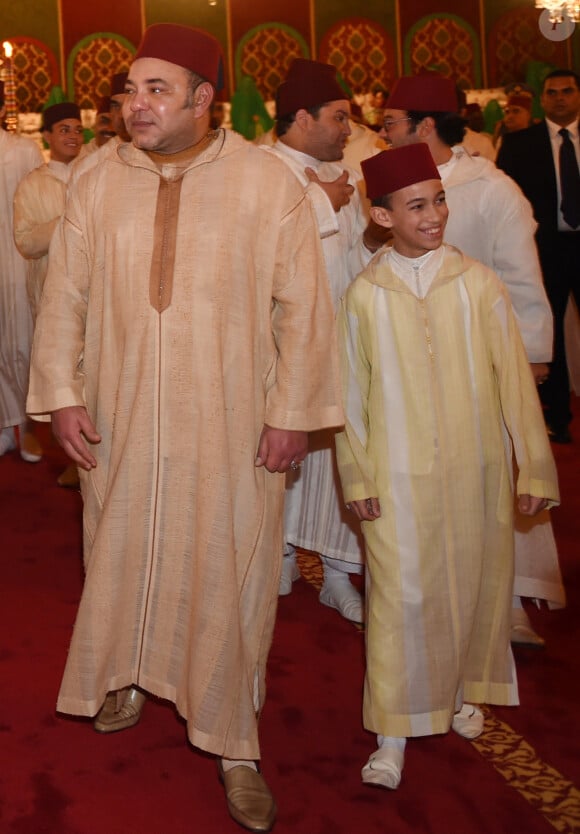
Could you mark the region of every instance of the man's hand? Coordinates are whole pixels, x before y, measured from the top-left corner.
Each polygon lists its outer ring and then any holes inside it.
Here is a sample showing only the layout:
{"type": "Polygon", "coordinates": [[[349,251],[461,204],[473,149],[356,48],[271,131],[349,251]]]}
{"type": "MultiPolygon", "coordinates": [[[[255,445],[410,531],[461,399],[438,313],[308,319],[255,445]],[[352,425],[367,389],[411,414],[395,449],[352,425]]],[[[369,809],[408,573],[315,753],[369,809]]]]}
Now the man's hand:
{"type": "Polygon", "coordinates": [[[269,472],[286,472],[289,468],[296,469],[300,465],[306,456],[308,449],[308,432],[277,429],[265,425],[262,431],[255,461],[256,466],[264,466],[269,472]]]}
{"type": "Polygon", "coordinates": [[[549,366],[545,363],[530,363],[530,366],[536,385],[540,385],[547,380],[550,372],[549,366]]]}
{"type": "Polygon", "coordinates": [[[348,204],[354,191],[354,187],[348,183],[348,172],[344,171],[335,181],[321,181],[318,177],[315,171],[311,168],[307,167],[305,173],[310,182],[314,182],[322,188],[329,198],[336,213],[338,213],[342,207],[348,204]]]}
{"type": "Polygon", "coordinates": [[[88,471],[96,467],[97,462],[87,446],[86,441],[93,444],[100,442],[101,438],[91,420],[85,408],[80,406],[72,406],[56,410],[51,414],[53,434],[67,455],[82,468],[88,471]]]}
{"type": "Polygon", "coordinates": [[[374,497],[353,501],[345,505],[349,509],[356,515],[359,520],[372,521],[381,516],[380,504],[378,498],[374,497]]]}
{"type": "Polygon", "coordinates": [[[548,506],[548,500],[544,498],[540,498],[524,494],[519,496],[518,497],[518,510],[524,515],[534,516],[543,510],[548,506]]]}

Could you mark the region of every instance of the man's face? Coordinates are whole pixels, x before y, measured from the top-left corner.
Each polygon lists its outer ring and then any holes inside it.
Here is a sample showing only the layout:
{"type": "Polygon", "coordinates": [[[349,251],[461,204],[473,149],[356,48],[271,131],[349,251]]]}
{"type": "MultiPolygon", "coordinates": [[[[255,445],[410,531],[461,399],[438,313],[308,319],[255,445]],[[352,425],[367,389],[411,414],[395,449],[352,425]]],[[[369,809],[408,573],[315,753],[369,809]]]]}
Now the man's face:
{"type": "Polygon", "coordinates": [[[504,117],[503,121],[507,132],[515,132],[529,127],[531,120],[531,116],[530,111],[525,108],[518,105],[507,105],[504,111],[504,117]]]}
{"type": "Polygon", "coordinates": [[[53,124],[52,129],[43,131],[43,137],[49,147],[51,160],[62,162],[67,164],[73,161],[78,155],[81,149],[83,142],[83,128],[81,122],[77,119],[72,118],[62,120],[53,124]]]}
{"type": "Polygon", "coordinates": [[[115,132],[113,129],[111,115],[108,113],[98,113],[96,119],[94,127],[96,143],[98,147],[103,146],[107,141],[115,136],[115,132]]]}
{"type": "Polygon", "coordinates": [[[304,149],[307,154],[321,161],[337,161],[343,158],[345,145],[351,133],[349,121],[350,107],[348,100],[336,100],[328,103],[321,108],[316,119],[307,113],[307,118],[304,149]]]}
{"type": "Polygon", "coordinates": [[[429,180],[408,186],[391,195],[391,209],[371,208],[371,217],[381,225],[392,229],[396,249],[403,255],[414,259],[436,249],[441,245],[448,216],[448,210],[445,200],[445,194],[440,180],[429,180]]]}
{"type": "Polygon", "coordinates": [[[211,96],[208,92],[209,84],[203,83],[192,95],[189,84],[189,75],[184,68],[162,60],[153,58],[142,58],[135,61],[131,67],[126,85],[126,93],[122,108],[122,114],[128,131],[136,147],[165,154],[177,153],[196,144],[206,134],[209,124],[209,116],[202,120],[211,103],[211,96]]]}
{"type": "Polygon", "coordinates": [[[111,97],[110,109],[111,123],[112,128],[117,136],[124,142],[130,141],[130,137],[126,128],[122,113],[122,107],[125,96],[124,94],[118,94],[111,97]]]}
{"type": "Polygon", "coordinates": [[[405,110],[394,109],[387,107],[384,112],[383,126],[379,134],[383,138],[394,148],[415,143],[420,141],[405,110]]]}
{"type": "Polygon", "coordinates": [[[580,91],[573,76],[564,76],[546,79],[540,101],[547,118],[561,126],[565,126],[575,121],[580,113],[580,91]]]}

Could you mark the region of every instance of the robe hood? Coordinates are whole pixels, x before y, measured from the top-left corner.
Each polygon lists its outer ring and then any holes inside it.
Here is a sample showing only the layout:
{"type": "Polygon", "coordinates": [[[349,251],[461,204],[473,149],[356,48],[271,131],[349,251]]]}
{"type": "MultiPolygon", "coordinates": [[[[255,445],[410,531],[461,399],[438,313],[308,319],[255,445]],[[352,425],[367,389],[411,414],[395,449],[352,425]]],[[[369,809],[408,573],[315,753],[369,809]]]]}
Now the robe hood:
{"type": "Polygon", "coordinates": [[[150,156],[144,151],[136,147],[130,142],[119,145],[117,152],[122,161],[131,166],[148,169],[159,175],[170,178],[172,170],[182,174],[200,165],[210,163],[218,157],[222,158],[236,152],[247,144],[246,140],[233,132],[220,129],[211,132],[214,136],[213,141],[203,147],[200,152],[192,156],[191,160],[185,167],[177,165],[172,157],[168,156],[167,164],[159,168],[150,156]]]}
{"type": "Polygon", "coordinates": [[[456,160],[447,173],[444,166],[439,166],[439,170],[441,175],[444,188],[455,186],[482,178],[488,178],[491,172],[497,170],[495,165],[489,160],[482,156],[472,156],[463,146],[455,146],[452,150],[456,160]]]}
{"type": "MultiPolygon", "coordinates": [[[[372,284],[394,291],[412,293],[406,285],[392,270],[387,257],[388,253],[392,247],[388,247],[380,250],[371,261],[365,271],[357,280],[365,280],[372,284]]],[[[439,271],[433,282],[431,289],[453,280],[465,272],[474,261],[456,248],[448,244],[444,244],[445,254],[439,271]]]]}

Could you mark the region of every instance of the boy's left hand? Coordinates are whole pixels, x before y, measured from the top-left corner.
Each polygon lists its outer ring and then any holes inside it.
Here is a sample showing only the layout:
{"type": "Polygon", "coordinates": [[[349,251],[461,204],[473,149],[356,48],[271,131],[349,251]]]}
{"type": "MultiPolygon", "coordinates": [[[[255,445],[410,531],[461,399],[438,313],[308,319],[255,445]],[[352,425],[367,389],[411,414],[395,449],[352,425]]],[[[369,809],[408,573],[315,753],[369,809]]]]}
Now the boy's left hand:
{"type": "Polygon", "coordinates": [[[539,498],[525,494],[518,496],[518,508],[521,513],[525,515],[533,516],[545,509],[548,505],[548,500],[545,498],[539,498]]]}

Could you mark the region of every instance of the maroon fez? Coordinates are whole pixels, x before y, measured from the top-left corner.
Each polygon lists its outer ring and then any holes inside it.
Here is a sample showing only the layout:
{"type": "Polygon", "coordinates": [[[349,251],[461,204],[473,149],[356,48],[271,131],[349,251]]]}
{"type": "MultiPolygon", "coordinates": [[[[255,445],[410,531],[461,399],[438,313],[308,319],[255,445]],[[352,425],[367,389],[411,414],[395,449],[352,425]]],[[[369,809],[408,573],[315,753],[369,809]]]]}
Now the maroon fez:
{"type": "Polygon", "coordinates": [[[349,99],[347,95],[338,82],[336,76],[336,66],[306,59],[296,58],[291,65],[285,81],[278,88],[276,95],[276,113],[277,119],[295,113],[301,109],[309,109],[332,101],[349,99]]]}
{"type": "Polygon", "coordinates": [[[42,112],[42,130],[50,130],[55,123],[68,119],[72,119],[81,120],[81,116],[79,108],[76,104],[69,102],[61,102],[48,107],[42,112]]]}
{"type": "Polygon", "coordinates": [[[223,70],[219,43],[213,36],[199,29],[173,23],[158,23],[150,26],[145,32],[133,60],[144,58],[156,58],[182,67],[200,76],[209,82],[219,91],[223,86],[223,70]]]}
{"type": "Polygon", "coordinates": [[[366,185],[366,191],[368,199],[373,200],[395,192],[410,185],[429,180],[440,180],[441,177],[426,143],[420,142],[384,151],[372,157],[362,161],[361,165],[366,185]]]}
{"type": "Polygon", "coordinates": [[[110,95],[112,96],[125,94],[125,84],[128,76],[128,72],[122,72],[116,74],[112,76],[111,83],[111,91],[110,95]]]}
{"type": "Polygon", "coordinates": [[[97,115],[111,112],[110,109],[111,100],[109,96],[102,96],[97,103],[96,112],[97,115]]]}
{"type": "Polygon", "coordinates": [[[454,83],[449,79],[434,73],[426,73],[416,76],[399,78],[394,86],[392,92],[387,101],[387,108],[407,111],[453,113],[458,113],[458,102],[456,89],[454,83]]]}
{"type": "Polygon", "coordinates": [[[522,93],[510,95],[507,101],[507,106],[516,106],[527,110],[531,113],[532,105],[532,96],[528,94],[522,93]]]}

